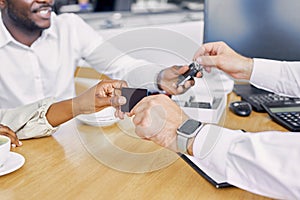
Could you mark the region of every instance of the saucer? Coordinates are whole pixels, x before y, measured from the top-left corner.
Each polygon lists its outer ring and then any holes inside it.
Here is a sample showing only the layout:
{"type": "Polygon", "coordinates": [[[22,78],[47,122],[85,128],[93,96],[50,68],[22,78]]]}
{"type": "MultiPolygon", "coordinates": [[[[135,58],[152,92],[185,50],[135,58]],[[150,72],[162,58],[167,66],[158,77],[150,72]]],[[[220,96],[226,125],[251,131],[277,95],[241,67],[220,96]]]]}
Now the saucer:
{"type": "Polygon", "coordinates": [[[92,126],[99,127],[103,127],[110,126],[120,120],[118,119],[104,120],[100,120],[94,121],[92,120],[90,121],[82,117],[77,117],[77,119],[78,119],[85,124],[92,126]]]}
{"type": "Polygon", "coordinates": [[[117,118],[114,116],[115,110],[116,112],[115,108],[111,107],[108,107],[98,112],[90,114],[82,114],[77,116],[76,118],[86,124],[93,126],[109,126],[119,121],[119,118],[117,118]]]}
{"type": "Polygon", "coordinates": [[[0,166],[0,176],[5,175],[17,170],[18,169],[23,166],[25,162],[25,158],[21,155],[17,153],[13,152],[10,152],[8,157],[6,161],[5,162],[1,168],[0,166]]]}

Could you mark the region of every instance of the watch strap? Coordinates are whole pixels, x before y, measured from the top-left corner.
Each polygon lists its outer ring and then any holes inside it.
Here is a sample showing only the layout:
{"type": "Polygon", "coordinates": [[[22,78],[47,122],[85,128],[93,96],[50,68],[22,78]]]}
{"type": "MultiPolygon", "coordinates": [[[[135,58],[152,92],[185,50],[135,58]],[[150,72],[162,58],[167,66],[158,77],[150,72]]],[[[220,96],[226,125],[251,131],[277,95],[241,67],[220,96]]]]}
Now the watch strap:
{"type": "Polygon", "coordinates": [[[177,135],[177,147],[179,151],[179,152],[184,153],[188,152],[187,151],[187,147],[189,138],[185,137],[181,135],[177,135]]]}

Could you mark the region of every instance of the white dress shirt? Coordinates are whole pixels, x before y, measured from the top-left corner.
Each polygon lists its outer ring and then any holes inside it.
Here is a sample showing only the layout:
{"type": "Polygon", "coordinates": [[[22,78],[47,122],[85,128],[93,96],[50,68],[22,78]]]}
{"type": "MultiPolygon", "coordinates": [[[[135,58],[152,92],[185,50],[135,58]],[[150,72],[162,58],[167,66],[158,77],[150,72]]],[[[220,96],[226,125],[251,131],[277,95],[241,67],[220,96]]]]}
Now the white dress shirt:
{"type": "Polygon", "coordinates": [[[43,31],[41,36],[29,47],[20,43],[13,38],[6,28],[0,18],[0,56],[1,60],[0,71],[0,108],[13,108],[22,105],[29,104],[48,97],[54,97],[58,100],[68,99],[75,95],[74,80],[74,72],[80,60],[84,59],[87,63],[98,71],[116,79],[121,79],[126,78],[130,86],[142,85],[151,89],[156,89],[156,81],[155,74],[162,69],[160,66],[141,60],[137,60],[123,54],[107,42],[94,30],[78,16],[74,14],[66,14],[56,15],[52,12],[51,22],[51,26],[47,29],[43,31]],[[122,58],[113,63],[112,61],[122,54],[122,58]],[[147,85],[142,83],[150,83],[147,85]]]}
{"type": "Polygon", "coordinates": [[[262,59],[254,59],[254,66],[251,78],[250,79],[250,83],[258,87],[278,94],[292,96],[296,97],[300,97],[300,62],[286,62],[270,60],[262,59]]]}
{"type": "MultiPolygon", "coordinates": [[[[218,174],[230,184],[257,194],[278,199],[300,199],[300,170],[299,166],[300,160],[300,133],[272,131],[255,133],[245,133],[239,130],[231,130],[213,125],[208,124],[199,132],[195,140],[193,147],[194,156],[208,169],[218,174]]],[[[300,62],[282,62],[259,59],[255,59],[253,72],[251,78],[251,83],[274,92],[300,97],[300,62]]]]}

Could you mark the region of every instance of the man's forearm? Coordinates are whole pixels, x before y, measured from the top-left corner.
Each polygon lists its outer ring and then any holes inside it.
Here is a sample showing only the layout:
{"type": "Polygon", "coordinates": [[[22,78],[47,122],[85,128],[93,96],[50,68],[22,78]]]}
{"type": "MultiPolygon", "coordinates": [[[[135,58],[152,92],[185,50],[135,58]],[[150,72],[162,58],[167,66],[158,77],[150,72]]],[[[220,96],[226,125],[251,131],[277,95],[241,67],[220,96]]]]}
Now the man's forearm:
{"type": "Polygon", "coordinates": [[[70,100],[67,100],[55,103],[50,106],[47,112],[46,117],[49,123],[50,124],[54,127],[58,126],[63,123],[73,118],[74,116],[73,112],[72,99],[68,99],[70,100]]]}

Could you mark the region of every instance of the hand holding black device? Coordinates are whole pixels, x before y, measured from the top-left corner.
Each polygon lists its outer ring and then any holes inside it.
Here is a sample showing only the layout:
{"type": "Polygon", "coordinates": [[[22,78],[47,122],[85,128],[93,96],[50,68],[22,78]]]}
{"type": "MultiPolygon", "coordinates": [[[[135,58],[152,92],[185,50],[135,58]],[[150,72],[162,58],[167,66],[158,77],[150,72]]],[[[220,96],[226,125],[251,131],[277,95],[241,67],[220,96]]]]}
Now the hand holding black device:
{"type": "Polygon", "coordinates": [[[127,100],[126,104],[122,105],[121,107],[121,111],[124,112],[130,112],[133,107],[141,100],[145,97],[149,95],[149,93],[147,89],[137,88],[129,88],[123,87],[125,88],[121,88],[121,95],[125,97],[127,100]]]}
{"type": "Polygon", "coordinates": [[[204,73],[203,72],[203,66],[202,66],[198,63],[196,62],[194,62],[189,65],[189,70],[183,74],[184,75],[179,76],[177,84],[179,86],[184,85],[185,82],[193,77],[195,77],[198,72],[204,73]]]}

